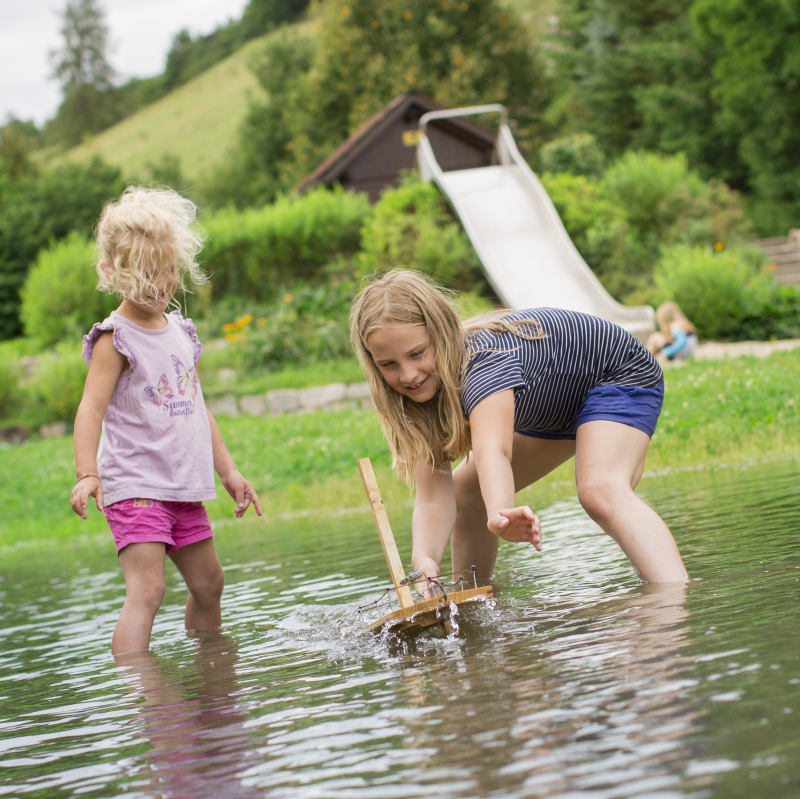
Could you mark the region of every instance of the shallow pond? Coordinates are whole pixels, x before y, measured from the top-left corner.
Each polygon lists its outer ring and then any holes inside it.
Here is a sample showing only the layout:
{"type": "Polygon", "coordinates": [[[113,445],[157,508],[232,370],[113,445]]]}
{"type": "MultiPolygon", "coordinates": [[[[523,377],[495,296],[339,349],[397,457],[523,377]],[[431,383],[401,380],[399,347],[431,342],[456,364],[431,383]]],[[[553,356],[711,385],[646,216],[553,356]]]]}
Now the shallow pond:
{"type": "MultiPolygon", "coordinates": [[[[357,606],[386,583],[386,568],[370,514],[357,512],[220,526],[216,542],[227,573],[223,631],[189,637],[181,630],[184,588],[172,569],[167,598],[155,626],[152,653],[116,667],[107,650],[124,591],[110,537],[60,549],[34,548],[0,554],[0,796],[269,797],[277,799],[444,797],[551,797],[593,799],[620,797],[798,797],[800,785],[800,461],[784,461],[648,477],[639,492],[668,520],[694,580],[684,587],[642,588],[619,550],[588,520],[569,491],[541,509],[546,552],[509,545],[502,547],[495,582],[498,601],[461,617],[459,637],[380,640],[358,629],[357,606]]],[[[394,509],[393,521],[403,557],[408,553],[410,509],[394,509]]]]}

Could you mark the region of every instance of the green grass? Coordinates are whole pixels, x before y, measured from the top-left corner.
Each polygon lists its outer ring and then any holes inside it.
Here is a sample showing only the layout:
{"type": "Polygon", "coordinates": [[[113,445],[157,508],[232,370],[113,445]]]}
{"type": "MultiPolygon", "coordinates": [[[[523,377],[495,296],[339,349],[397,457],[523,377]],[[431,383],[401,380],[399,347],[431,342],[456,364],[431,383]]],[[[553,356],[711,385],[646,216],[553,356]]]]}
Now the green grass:
{"type": "MultiPolygon", "coordinates": [[[[800,396],[800,351],[776,354],[764,361],[753,359],[692,363],[667,370],[665,407],[648,454],[646,469],[652,471],[800,452],[800,420],[794,399],[800,396]]],[[[409,500],[409,491],[392,477],[388,452],[372,412],[364,410],[277,417],[220,419],[220,426],[239,468],[259,490],[267,517],[296,512],[322,512],[364,505],[363,493],[354,463],[359,457],[372,457],[387,503],[394,504],[409,500]]],[[[0,451],[0,548],[52,540],[65,540],[106,530],[104,518],[94,510],[85,523],[69,510],[68,498],[73,482],[72,441],[67,438],[32,442],[0,451]]],[[[525,501],[545,504],[553,498],[552,484],[572,479],[572,464],[566,464],[540,483],[521,494],[525,501]]],[[[207,504],[212,518],[232,518],[233,502],[218,488],[220,501],[207,504]]]]}
{"type": "MultiPolygon", "coordinates": [[[[240,50],[165,97],[134,114],[56,159],[86,160],[97,154],[108,162],[120,167],[125,177],[131,179],[150,179],[149,163],[160,163],[165,156],[179,157],[183,176],[190,181],[200,180],[235,145],[240,125],[246,114],[250,98],[262,95],[263,91],[249,67],[251,60],[273,33],[250,42],[240,50]]],[[[300,30],[310,31],[311,23],[302,23],[297,26],[300,30]]]]}

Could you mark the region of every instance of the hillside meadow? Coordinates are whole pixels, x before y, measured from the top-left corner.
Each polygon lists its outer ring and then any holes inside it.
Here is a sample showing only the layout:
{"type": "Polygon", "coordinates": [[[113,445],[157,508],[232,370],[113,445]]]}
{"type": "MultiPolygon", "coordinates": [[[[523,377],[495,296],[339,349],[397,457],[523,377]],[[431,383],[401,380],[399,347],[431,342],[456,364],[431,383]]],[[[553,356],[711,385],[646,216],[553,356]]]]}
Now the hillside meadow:
{"type": "MultiPolygon", "coordinates": [[[[667,367],[665,406],[648,455],[645,473],[716,465],[751,459],[800,454],[800,421],[794,399],[800,395],[800,351],[775,354],[763,361],[749,358],[721,361],[707,361],[667,367]]],[[[354,464],[358,458],[371,457],[388,506],[410,501],[410,491],[394,478],[386,446],[373,411],[360,410],[255,418],[219,418],[220,427],[240,470],[251,480],[260,493],[265,515],[272,518],[295,513],[327,514],[343,509],[364,507],[363,491],[354,464]]],[[[47,542],[62,542],[106,530],[104,517],[90,506],[89,519],[84,522],[72,513],[67,502],[73,482],[72,439],[68,437],[55,440],[34,440],[24,445],[4,448],[0,461],[0,504],[5,510],[0,526],[0,548],[27,546],[47,542]]],[[[551,503],[554,493],[571,493],[572,467],[571,461],[520,495],[520,499],[539,507],[551,503]]],[[[208,503],[209,515],[216,521],[233,519],[233,504],[218,484],[219,501],[208,503]]]]}

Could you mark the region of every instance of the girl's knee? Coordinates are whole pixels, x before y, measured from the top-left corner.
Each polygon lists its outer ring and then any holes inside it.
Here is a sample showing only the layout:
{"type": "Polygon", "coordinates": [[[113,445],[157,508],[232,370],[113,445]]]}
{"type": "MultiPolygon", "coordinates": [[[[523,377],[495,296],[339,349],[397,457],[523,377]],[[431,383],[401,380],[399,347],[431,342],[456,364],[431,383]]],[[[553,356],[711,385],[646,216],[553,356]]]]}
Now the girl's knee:
{"type": "Polygon", "coordinates": [[[127,586],[126,595],[126,600],[147,611],[154,616],[163,602],[165,596],[166,588],[164,580],[151,580],[144,581],[133,581],[127,586]]]}
{"type": "Polygon", "coordinates": [[[612,517],[624,495],[631,493],[630,487],[622,481],[606,476],[580,481],[578,488],[578,498],[581,505],[590,517],[599,522],[604,522],[612,517]]]}
{"type": "Polygon", "coordinates": [[[216,568],[212,568],[206,571],[200,576],[193,578],[189,583],[188,587],[196,601],[206,604],[219,602],[223,593],[225,580],[224,576],[224,572],[221,565],[217,564],[216,568]]]}
{"type": "Polygon", "coordinates": [[[485,514],[485,508],[477,475],[473,470],[466,471],[460,474],[457,470],[454,474],[454,491],[458,513],[468,512],[470,513],[481,512],[485,514]]]}

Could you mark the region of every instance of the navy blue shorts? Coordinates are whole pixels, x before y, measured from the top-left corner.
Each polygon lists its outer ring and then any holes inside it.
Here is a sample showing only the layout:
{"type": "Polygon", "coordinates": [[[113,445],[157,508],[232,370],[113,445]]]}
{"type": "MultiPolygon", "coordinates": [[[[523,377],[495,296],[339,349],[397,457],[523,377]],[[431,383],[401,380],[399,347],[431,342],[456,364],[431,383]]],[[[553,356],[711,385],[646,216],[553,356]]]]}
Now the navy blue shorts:
{"type": "Polygon", "coordinates": [[[514,431],[525,435],[544,439],[563,440],[575,440],[578,426],[590,421],[603,420],[625,424],[641,430],[651,437],[655,431],[658,418],[663,404],[664,382],[653,388],[611,385],[595,388],[588,393],[576,416],[572,426],[568,431],[556,432],[521,430],[514,431]]]}

